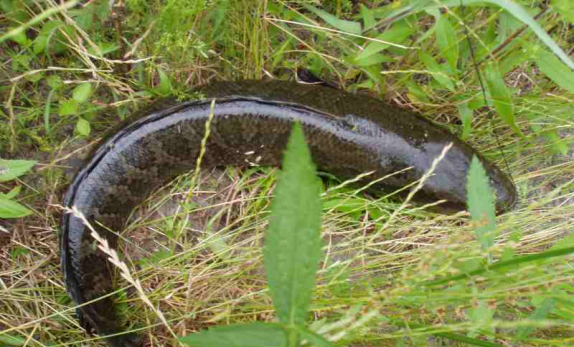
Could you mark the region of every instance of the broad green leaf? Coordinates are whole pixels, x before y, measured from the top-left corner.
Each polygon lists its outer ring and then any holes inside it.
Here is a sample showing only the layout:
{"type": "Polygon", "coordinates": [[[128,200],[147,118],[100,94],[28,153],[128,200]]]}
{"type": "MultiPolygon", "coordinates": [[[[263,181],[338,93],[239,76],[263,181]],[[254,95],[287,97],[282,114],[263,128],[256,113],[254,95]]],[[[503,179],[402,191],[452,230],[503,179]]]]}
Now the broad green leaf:
{"type": "Polygon", "coordinates": [[[23,31],[11,37],[10,39],[15,42],[24,47],[28,46],[30,43],[30,41],[27,36],[25,31],[23,31]]]}
{"type": "Polygon", "coordinates": [[[78,105],[77,101],[73,100],[70,100],[60,104],[59,108],[58,113],[61,116],[73,115],[78,112],[78,105]]]}
{"type": "Polygon", "coordinates": [[[158,73],[160,78],[160,84],[155,89],[157,93],[163,96],[169,95],[171,92],[171,82],[169,78],[165,73],[165,72],[160,69],[158,69],[158,73]]]}
{"type": "Polygon", "coordinates": [[[434,79],[449,90],[454,92],[455,88],[454,83],[450,79],[445,69],[436,62],[433,56],[426,52],[421,51],[419,56],[431,74],[434,79]]]}
{"type": "Polygon", "coordinates": [[[388,56],[381,54],[374,54],[359,60],[353,59],[349,61],[350,63],[360,67],[363,67],[380,64],[384,62],[393,62],[394,60],[388,56]]]}
{"type": "Polygon", "coordinates": [[[359,4],[360,8],[360,13],[363,20],[363,26],[364,28],[368,28],[372,27],[375,23],[374,15],[372,10],[364,5],[363,4],[359,4]]]}
{"type": "Polygon", "coordinates": [[[477,238],[481,245],[483,250],[487,250],[494,245],[495,234],[494,233],[496,228],[495,221],[495,206],[494,195],[489,183],[487,175],[478,158],[474,156],[471,163],[467,180],[467,198],[468,207],[472,220],[476,226],[475,231],[477,238]]]}
{"type": "Polygon", "coordinates": [[[506,86],[504,81],[496,65],[490,64],[486,69],[485,79],[492,99],[491,102],[498,113],[507,124],[519,135],[524,136],[516,124],[514,115],[513,106],[510,93],[506,86]]]}
{"type": "Polygon", "coordinates": [[[0,218],[20,218],[31,214],[33,212],[17,202],[13,201],[14,200],[9,200],[3,197],[0,197],[0,218]]]}
{"type": "Polygon", "coordinates": [[[280,324],[264,323],[253,323],[249,324],[235,325],[213,327],[184,337],[179,338],[179,341],[194,347],[285,347],[287,342],[285,331],[280,324]]]}
{"type": "Polygon", "coordinates": [[[35,54],[38,54],[44,51],[47,45],[48,41],[48,36],[46,35],[38,35],[34,41],[33,50],[35,54]]]}
{"type": "Polygon", "coordinates": [[[455,29],[449,20],[449,17],[445,15],[440,15],[438,19],[436,26],[436,32],[435,30],[438,45],[440,49],[440,55],[445,58],[449,65],[452,73],[454,73],[457,71],[457,67],[459,51],[458,43],[455,29]]]}
{"type": "Polygon", "coordinates": [[[554,82],[569,92],[574,93],[574,70],[569,69],[568,67],[561,63],[557,57],[553,54],[545,50],[540,50],[537,57],[535,61],[541,72],[542,72],[554,82]]]}
{"type": "MultiPolygon", "coordinates": [[[[413,28],[409,25],[407,21],[399,21],[380,35],[375,38],[378,40],[393,43],[400,43],[413,33],[413,28]]],[[[391,46],[387,43],[384,43],[376,41],[370,41],[367,45],[364,50],[359,53],[355,59],[357,62],[366,58],[372,55],[380,52],[391,46]]]]}
{"type": "Polygon", "coordinates": [[[361,27],[360,23],[351,21],[344,20],[340,19],[325,11],[306,4],[301,4],[309,11],[314,13],[321,18],[326,22],[335,28],[341,31],[357,35],[361,35],[361,27]]]}
{"type": "Polygon", "coordinates": [[[0,159],[0,182],[6,182],[23,175],[33,167],[37,162],[33,160],[10,160],[0,159]]]}
{"type": "Polygon", "coordinates": [[[296,122],[288,142],[283,162],[283,169],[279,177],[274,199],[272,203],[269,225],[265,232],[264,259],[265,268],[272,298],[279,320],[283,323],[291,326],[305,323],[310,305],[310,300],[315,283],[321,249],[320,229],[321,223],[320,182],[317,177],[315,167],[312,162],[309,149],[306,144],[300,124],[296,122]]]}
{"type": "Polygon", "coordinates": [[[72,94],[73,95],[73,99],[80,103],[87,101],[92,92],[92,84],[88,82],[84,82],[75,87],[72,94]]]}
{"type": "Polygon", "coordinates": [[[90,123],[86,120],[82,118],[80,118],[77,123],[76,126],[76,130],[78,134],[85,137],[89,136],[89,135],[91,131],[90,123]]]}

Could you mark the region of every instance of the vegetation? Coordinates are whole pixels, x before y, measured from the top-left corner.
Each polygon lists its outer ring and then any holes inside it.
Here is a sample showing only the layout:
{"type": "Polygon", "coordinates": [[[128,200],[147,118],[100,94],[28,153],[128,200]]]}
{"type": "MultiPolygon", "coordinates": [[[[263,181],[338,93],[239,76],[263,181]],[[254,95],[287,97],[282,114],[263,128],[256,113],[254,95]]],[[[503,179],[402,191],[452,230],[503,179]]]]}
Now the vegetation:
{"type": "MultiPolygon", "coordinates": [[[[301,67],[350,91],[365,92],[416,111],[449,128],[513,175],[522,196],[518,209],[494,218],[487,194],[476,194],[468,212],[442,216],[419,206],[367,194],[349,184],[330,181],[321,185],[321,247],[314,291],[310,271],[290,276],[307,282],[296,288],[298,312],[289,316],[290,303],[277,303],[287,289],[269,275],[269,267],[287,265],[279,260],[269,266],[262,244],[264,232],[276,217],[269,218],[277,170],[272,168],[226,169],[182,176],[158,191],[137,210],[120,248],[121,259],[128,265],[128,274],[142,283],[137,288],[125,281],[119,305],[129,327],[143,330],[153,347],[177,345],[187,340],[200,347],[223,344],[204,344],[214,331],[235,336],[230,341],[254,346],[295,345],[299,337],[314,346],[566,346],[574,343],[574,315],[572,258],[574,217],[574,163],[572,159],[574,78],[571,51],[574,34],[574,10],[569,0],[535,1],[518,0],[362,1],[156,0],[72,1],[0,0],[0,53],[2,57],[0,87],[0,207],[0,346],[105,345],[99,337],[86,335],[74,318],[74,306],[66,293],[59,266],[57,230],[61,196],[79,158],[102,133],[139,108],[164,95],[193,99],[193,87],[218,79],[253,78],[293,78],[293,71],[301,67]],[[266,341],[263,337],[285,332],[284,326],[301,326],[283,340],[266,341]]],[[[479,168],[474,167],[473,188],[484,186],[479,168]]]]}

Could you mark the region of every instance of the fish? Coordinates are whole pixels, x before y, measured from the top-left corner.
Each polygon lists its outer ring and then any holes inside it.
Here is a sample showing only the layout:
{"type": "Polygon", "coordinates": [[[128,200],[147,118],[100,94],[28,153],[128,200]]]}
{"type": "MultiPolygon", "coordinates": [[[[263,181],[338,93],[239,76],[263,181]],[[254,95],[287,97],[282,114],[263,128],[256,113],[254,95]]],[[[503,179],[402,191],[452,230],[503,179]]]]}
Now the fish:
{"type": "MultiPolygon", "coordinates": [[[[138,114],[103,138],[70,184],[64,197],[64,207],[78,210],[114,250],[117,246],[117,232],[121,232],[131,212],[155,189],[176,176],[194,170],[205,139],[201,168],[221,166],[280,166],[283,152],[294,122],[301,124],[314,161],[320,171],[327,172],[341,179],[349,179],[370,172],[361,183],[371,183],[370,191],[379,194],[399,189],[420,180],[447,145],[453,145],[420,190],[413,196],[416,202],[446,200],[441,206],[450,211],[465,210],[467,201],[466,180],[472,158],[476,156],[484,167],[496,197],[496,209],[500,213],[510,210],[518,201],[516,187],[509,176],[466,143],[444,128],[411,111],[405,110],[364,94],[353,94],[327,87],[283,81],[247,81],[215,82],[200,89],[204,99],[180,102],[168,99],[138,114]],[[208,121],[209,135],[205,136],[208,121]]],[[[114,269],[97,244],[85,222],[76,214],[66,213],[62,215],[59,245],[63,272],[68,294],[79,307],[77,313],[82,326],[97,331],[112,347],[141,345],[142,338],[135,333],[126,331],[114,308],[114,269]]]]}

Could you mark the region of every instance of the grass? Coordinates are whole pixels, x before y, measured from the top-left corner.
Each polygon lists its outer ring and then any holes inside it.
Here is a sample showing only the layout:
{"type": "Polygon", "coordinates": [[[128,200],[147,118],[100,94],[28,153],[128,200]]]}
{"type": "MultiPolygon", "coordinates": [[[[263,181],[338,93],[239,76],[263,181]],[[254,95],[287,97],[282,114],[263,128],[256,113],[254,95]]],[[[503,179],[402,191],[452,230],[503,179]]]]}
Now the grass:
{"type": "MultiPolygon", "coordinates": [[[[119,21],[110,12],[105,1],[94,1],[90,4],[43,17],[56,1],[13,1],[1,5],[0,27],[3,33],[39,17],[25,34],[0,43],[1,66],[0,158],[38,160],[33,173],[0,185],[1,194],[21,185],[23,190],[14,198],[34,212],[23,219],[0,220],[0,346],[105,345],[79,328],[60,273],[57,240],[59,203],[76,157],[109,128],[159,95],[170,93],[186,99],[195,86],[217,79],[278,77],[291,78],[295,68],[304,67],[351,90],[366,89],[392,103],[418,111],[462,135],[489,158],[505,168],[504,157],[521,193],[520,207],[496,219],[498,235],[490,253],[499,261],[573,245],[574,214],[572,92],[542,74],[537,52],[546,48],[528,28],[513,38],[523,25],[495,7],[450,8],[439,17],[448,21],[444,42],[457,42],[458,55],[442,55],[441,44],[429,30],[437,20],[434,14],[419,14],[386,39],[414,49],[388,48],[370,57],[384,62],[372,64],[356,58],[369,43],[340,32],[332,23],[294,2],[263,2],[252,0],[207,2],[179,0],[159,1],[125,0],[115,9],[119,21]],[[458,17],[465,19],[478,59],[482,73],[496,65],[511,96],[511,114],[523,138],[495,113],[487,112],[458,17]],[[424,63],[420,52],[426,52],[439,66],[424,63]],[[469,119],[461,116],[465,107],[472,111],[469,119]],[[494,57],[489,55],[511,37],[494,57]],[[453,69],[447,59],[457,60],[453,69]]],[[[323,255],[311,307],[310,328],[326,337],[353,346],[466,346],[455,337],[464,336],[507,346],[567,346],[574,343],[573,271],[570,256],[543,259],[443,285],[424,287],[428,281],[478,269],[485,259],[467,214],[441,215],[410,205],[394,214],[400,204],[331,183],[323,195],[323,255]]],[[[121,307],[134,328],[146,327],[153,346],[177,344],[170,329],[179,337],[215,325],[274,320],[275,316],[263,273],[262,241],[277,169],[227,169],[180,177],[158,191],[137,210],[119,251],[132,276],[141,281],[144,294],[168,321],[169,329],[126,282],[121,307]],[[191,188],[195,199],[186,199],[191,188]]],[[[385,1],[368,1],[363,12],[349,1],[323,1],[324,10],[342,20],[361,21],[385,19],[385,1]]],[[[560,46],[566,49],[573,38],[568,16],[558,1],[537,20],[560,46]]],[[[540,10],[536,3],[522,3],[535,16],[540,10]]]]}

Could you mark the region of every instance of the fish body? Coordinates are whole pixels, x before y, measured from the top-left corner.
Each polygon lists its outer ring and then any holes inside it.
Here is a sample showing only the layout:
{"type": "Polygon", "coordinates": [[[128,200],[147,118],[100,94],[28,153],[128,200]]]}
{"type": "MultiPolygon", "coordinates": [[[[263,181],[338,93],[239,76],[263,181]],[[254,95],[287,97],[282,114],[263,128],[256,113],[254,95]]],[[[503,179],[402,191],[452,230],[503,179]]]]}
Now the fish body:
{"type": "MultiPolygon", "coordinates": [[[[496,205],[499,212],[507,210],[515,204],[517,198],[514,184],[501,170],[486,160],[470,146],[449,132],[420,116],[367,96],[351,94],[325,87],[280,81],[267,82],[244,81],[240,82],[218,82],[203,88],[204,100],[175,103],[149,111],[105,138],[73,180],[64,198],[64,206],[78,209],[102,237],[108,240],[112,248],[116,248],[117,236],[108,230],[120,232],[124,227],[130,212],[157,187],[175,176],[195,168],[207,122],[211,118],[202,167],[237,165],[279,166],[294,120],[302,124],[313,159],[319,169],[344,179],[353,178],[362,173],[373,172],[368,178],[373,180],[401,171],[372,186],[370,190],[387,191],[400,188],[419,180],[428,169],[448,143],[454,144],[415,198],[421,201],[447,200],[449,209],[464,209],[466,202],[466,179],[472,156],[478,156],[497,195],[496,205]]],[[[120,334],[106,339],[111,346],[140,346],[140,338],[133,334],[122,334],[123,329],[115,312],[112,297],[97,299],[113,291],[113,271],[105,255],[97,249],[95,242],[84,222],[72,214],[62,216],[60,243],[62,266],[69,295],[78,304],[83,304],[78,313],[83,324],[92,326],[102,336],[120,334]]]]}

